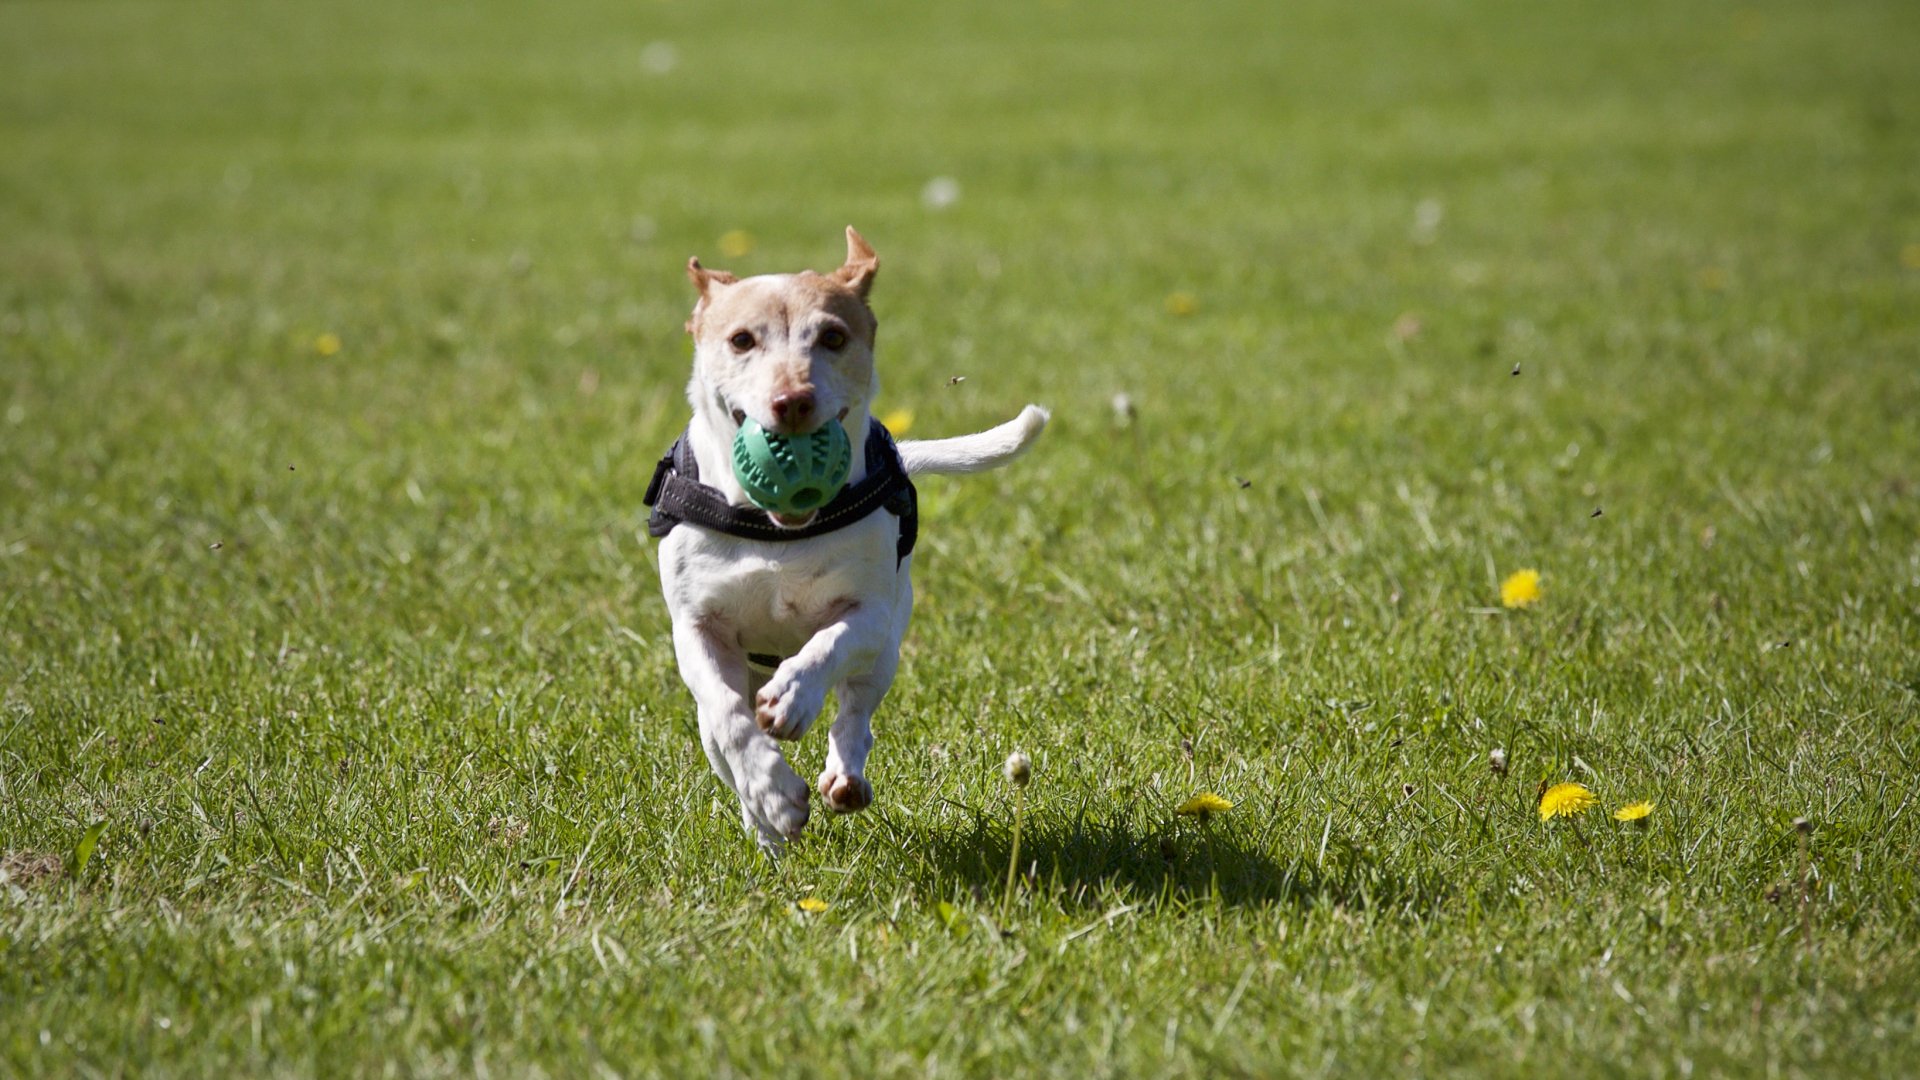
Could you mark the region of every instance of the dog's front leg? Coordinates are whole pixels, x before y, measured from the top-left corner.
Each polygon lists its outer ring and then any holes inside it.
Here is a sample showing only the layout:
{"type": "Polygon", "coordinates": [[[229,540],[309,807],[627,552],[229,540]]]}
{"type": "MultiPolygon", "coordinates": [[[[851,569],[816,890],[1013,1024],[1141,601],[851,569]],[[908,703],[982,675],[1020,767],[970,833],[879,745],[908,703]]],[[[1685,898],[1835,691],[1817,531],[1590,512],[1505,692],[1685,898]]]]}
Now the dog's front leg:
{"type": "Polygon", "coordinates": [[[765,849],[774,854],[802,831],[808,819],[808,786],[795,774],[772,739],[756,725],[747,702],[748,675],[744,655],[708,627],[687,619],[674,621],[674,641],[681,675],[696,701],[702,742],[716,774],[733,788],[741,803],[743,821],[765,849]]]}
{"type": "Polygon", "coordinates": [[[890,639],[888,613],[884,606],[849,601],[837,616],[816,632],[796,654],[783,662],[756,695],[755,719],[761,729],[778,739],[795,740],[803,736],[819,715],[829,689],[847,677],[871,669],[890,639]]]}

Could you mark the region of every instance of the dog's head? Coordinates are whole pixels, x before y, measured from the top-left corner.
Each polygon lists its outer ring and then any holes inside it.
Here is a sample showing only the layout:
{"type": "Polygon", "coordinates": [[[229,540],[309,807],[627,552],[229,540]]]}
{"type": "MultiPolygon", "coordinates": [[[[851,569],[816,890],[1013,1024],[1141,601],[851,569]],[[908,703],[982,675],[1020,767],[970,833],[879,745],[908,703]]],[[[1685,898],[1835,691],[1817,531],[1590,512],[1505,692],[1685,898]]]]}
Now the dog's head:
{"type": "MultiPolygon", "coordinates": [[[[694,373],[689,393],[695,411],[705,415],[716,433],[728,438],[750,417],[770,431],[796,436],[864,412],[878,390],[873,358],[877,322],[866,301],[879,265],[872,247],[849,225],[845,263],[825,276],[812,271],[738,279],[729,272],[705,269],[696,258],[689,261],[687,270],[699,296],[686,328],[695,340],[694,373]]],[[[866,433],[849,431],[857,447],[866,433]]]]}

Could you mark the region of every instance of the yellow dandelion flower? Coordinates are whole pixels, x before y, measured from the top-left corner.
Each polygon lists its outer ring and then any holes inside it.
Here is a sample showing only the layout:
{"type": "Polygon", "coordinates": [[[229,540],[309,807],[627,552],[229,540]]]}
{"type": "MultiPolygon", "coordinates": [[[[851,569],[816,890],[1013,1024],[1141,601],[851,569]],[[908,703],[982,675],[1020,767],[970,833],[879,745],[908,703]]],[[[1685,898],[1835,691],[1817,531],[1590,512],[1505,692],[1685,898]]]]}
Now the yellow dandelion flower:
{"type": "Polygon", "coordinates": [[[746,230],[736,229],[724,233],[719,239],[719,246],[723,255],[729,258],[741,258],[751,253],[755,246],[755,238],[746,230]]]}
{"type": "Polygon", "coordinates": [[[1643,800],[1630,803],[1619,808],[1612,814],[1615,820],[1623,822],[1642,822],[1649,816],[1655,806],[1652,802],[1643,800]]]}
{"type": "Polygon", "coordinates": [[[823,912],[829,908],[829,903],[813,896],[808,896],[797,901],[796,906],[802,911],[815,914],[823,912]]]}
{"type": "Polygon", "coordinates": [[[320,333],[314,340],[313,347],[315,352],[322,357],[331,357],[340,352],[343,344],[341,339],[337,334],[330,332],[320,333]]]}
{"type": "Polygon", "coordinates": [[[883,414],[880,418],[882,425],[887,428],[890,433],[897,437],[905,434],[912,426],[915,415],[912,409],[897,408],[883,414]]]}
{"type": "Polygon", "coordinates": [[[1538,601],[1542,596],[1541,576],[1536,569],[1523,569],[1507,577],[1500,585],[1500,598],[1503,606],[1510,609],[1526,607],[1538,601]]]}
{"type": "Polygon", "coordinates": [[[1165,310],[1170,314],[1176,316],[1186,316],[1194,314],[1198,309],[1199,304],[1198,299],[1194,294],[1184,291],[1175,291],[1167,296],[1165,300],[1165,310]]]}
{"type": "Polygon", "coordinates": [[[1542,822],[1557,817],[1568,817],[1584,812],[1599,800],[1587,787],[1577,783],[1568,782],[1551,786],[1541,796],[1539,804],[1539,815],[1542,822]]]}
{"type": "Polygon", "coordinates": [[[1176,814],[1206,818],[1215,813],[1222,813],[1233,808],[1234,803],[1212,792],[1200,792],[1182,803],[1176,810],[1176,814]]]}

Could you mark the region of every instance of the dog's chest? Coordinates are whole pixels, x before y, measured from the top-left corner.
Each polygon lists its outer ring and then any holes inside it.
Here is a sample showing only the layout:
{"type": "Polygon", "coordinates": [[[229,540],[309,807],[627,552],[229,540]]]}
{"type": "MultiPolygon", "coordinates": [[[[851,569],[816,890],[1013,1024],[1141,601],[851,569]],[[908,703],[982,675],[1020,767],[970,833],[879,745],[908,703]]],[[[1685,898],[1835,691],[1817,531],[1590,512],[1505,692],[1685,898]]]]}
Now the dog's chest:
{"type": "Polygon", "coordinates": [[[743,648],[785,654],[801,646],[813,633],[857,603],[888,602],[895,593],[894,580],[898,570],[887,515],[877,514],[845,530],[808,540],[776,544],[749,541],[683,526],[674,530],[662,547],[662,582],[674,617],[721,623],[733,630],[743,648]]]}

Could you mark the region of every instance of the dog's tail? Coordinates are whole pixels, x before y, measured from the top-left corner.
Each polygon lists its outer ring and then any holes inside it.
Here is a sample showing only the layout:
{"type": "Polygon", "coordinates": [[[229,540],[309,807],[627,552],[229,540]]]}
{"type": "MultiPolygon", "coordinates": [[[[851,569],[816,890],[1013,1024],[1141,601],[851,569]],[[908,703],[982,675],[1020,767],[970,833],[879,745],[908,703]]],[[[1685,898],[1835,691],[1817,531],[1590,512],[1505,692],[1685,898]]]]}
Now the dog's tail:
{"type": "Polygon", "coordinates": [[[1046,409],[1030,404],[1013,420],[985,431],[946,439],[903,441],[898,447],[909,475],[975,473],[999,467],[1019,456],[1035,441],[1045,427],[1050,415],[1046,409]]]}

